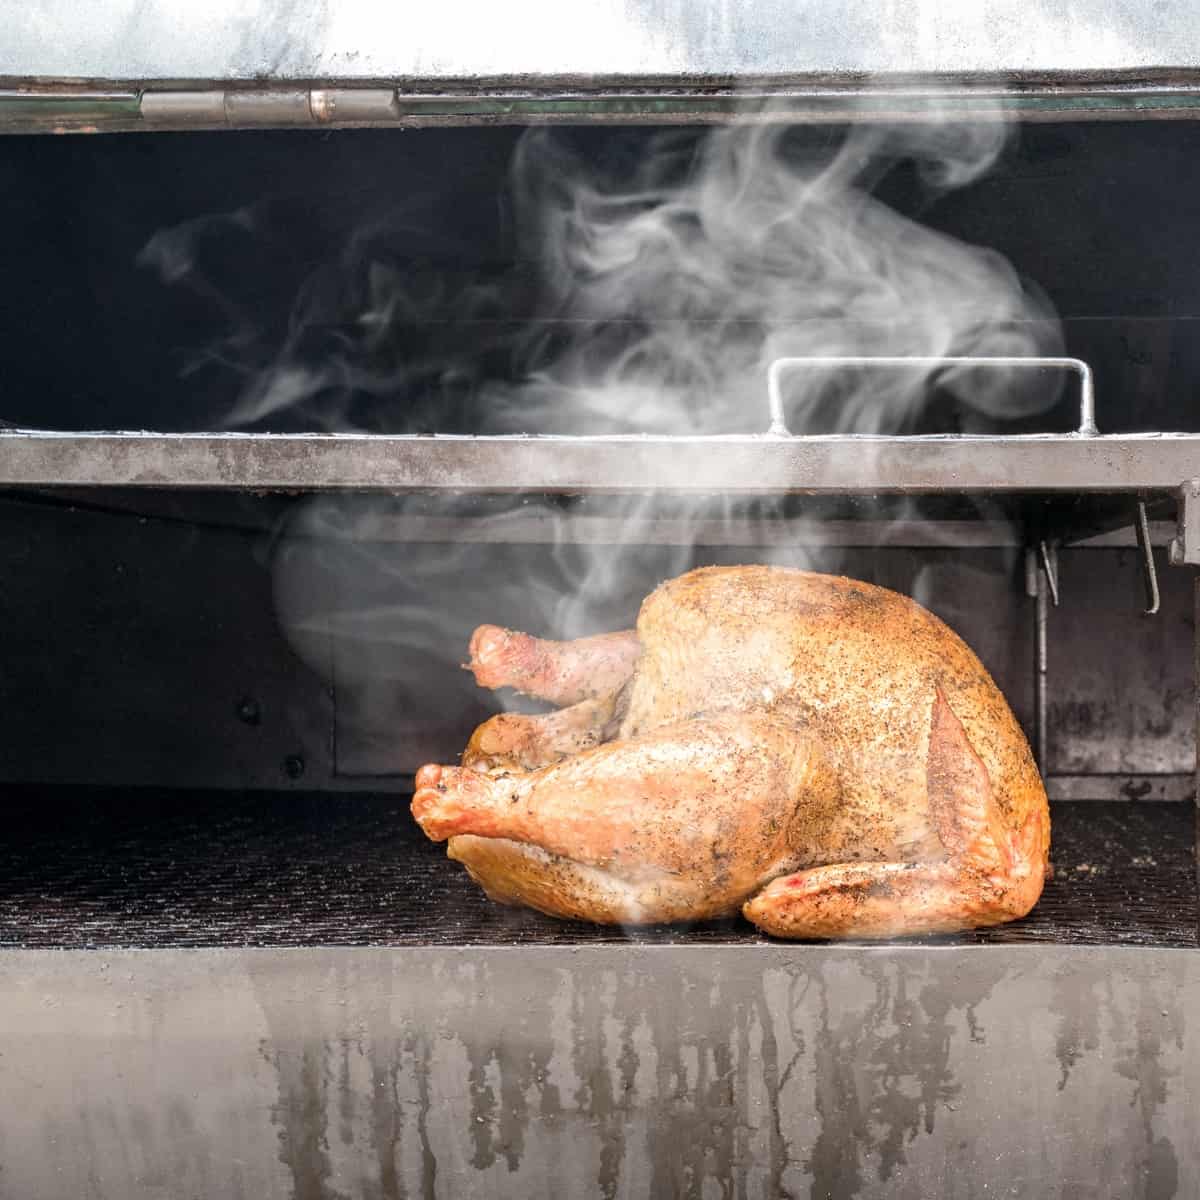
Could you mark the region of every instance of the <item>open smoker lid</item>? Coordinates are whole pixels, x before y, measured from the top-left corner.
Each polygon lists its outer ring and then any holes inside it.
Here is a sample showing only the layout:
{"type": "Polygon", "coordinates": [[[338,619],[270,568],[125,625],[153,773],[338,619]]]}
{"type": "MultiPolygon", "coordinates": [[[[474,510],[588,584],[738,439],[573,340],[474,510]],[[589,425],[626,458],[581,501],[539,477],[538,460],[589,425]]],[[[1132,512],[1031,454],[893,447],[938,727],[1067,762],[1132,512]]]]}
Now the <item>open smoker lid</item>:
{"type": "Polygon", "coordinates": [[[703,77],[731,80],[886,74],[921,75],[1134,72],[1195,69],[1200,58],[1200,11],[1186,0],[1149,5],[1107,0],[1069,7],[1046,0],[996,0],[968,6],[956,0],[811,0],[803,5],[777,0],[748,4],[717,0],[593,0],[567,5],[541,0],[518,0],[493,7],[457,0],[431,5],[384,6],[360,0],[279,9],[271,4],[225,0],[198,6],[171,0],[108,0],[83,7],[66,0],[30,5],[8,1],[0,64],[2,76],[115,81],[245,80],[435,81],[501,79],[533,83],[586,74],[614,79],[689,82],[703,77]]]}
{"type": "Polygon", "coordinates": [[[731,2],[727,0],[595,0],[569,5],[531,0],[490,7],[458,0],[432,5],[382,6],[359,0],[280,10],[259,0],[190,5],[174,0],[108,0],[82,8],[66,0],[29,5],[3,0],[5,37],[0,45],[0,132],[48,126],[56,131],[186,126],[564,121],[647,122],[723,120],[770,97],[782,118],[837,120],[917,115],[931,84],[960,93],[971,112],[996,105],[1019,110],[1026,119],[1091,119],[1107,116],[1188,117],[1200,107],[1200,10],[1186,0],[1141,5],[1123,0],[1092,0],[1085,8],[1038,0],[996,0],[966,6],[957,0],[834,0],[731,2]]]}

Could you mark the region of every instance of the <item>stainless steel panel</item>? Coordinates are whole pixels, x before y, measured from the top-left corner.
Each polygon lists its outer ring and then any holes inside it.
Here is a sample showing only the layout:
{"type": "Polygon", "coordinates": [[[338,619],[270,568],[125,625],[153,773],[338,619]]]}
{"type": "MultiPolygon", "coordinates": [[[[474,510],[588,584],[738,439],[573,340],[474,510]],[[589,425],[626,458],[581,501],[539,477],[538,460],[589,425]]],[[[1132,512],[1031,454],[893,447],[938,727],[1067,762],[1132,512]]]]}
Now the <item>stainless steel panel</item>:
{"type": "Polygon", "coordinates": [[[0,506],[0,545],[8,570],[0,598],[0,621],[9,632],[0,664],[0,707],[7,716],[7,732],[0,744],[0,779],[134,788],[148,786],[302,789],[338,787],[332,750],[335,706],[328,685],[290,650],[275,617],[264,535],[178,522],[8,503],[0,506]]]}
{"type": "MultiPolygon", "coordinates": [[[[1143,616],[1138,554],[1132,550],[1060,553],[1060,606],[1049,611],[1047,622],[1048,771],[1052,774],[1171,775],[1193,771],[1195,762],[1194,720],[1195,692],[1191,646],[1193,639],[1192,572],[1161,569],[1162,609],[1156,616],[1143,616]]],[[[1134,783],[1134,795],[1155,796],[1156,789],[1134,783]]],[[[1095,792],[1095,799],[1109,794],[1102,784],[1095,792]]]]}
{"type": "Polygon", "coordinates": [[[0,7],[0,76],[129,80],[396,79],[430,81],[494,78],[536,80],[586,75],[685,81],[708,77],[970,74],[1144,72],[1162,68],[1189,70],[1200,66],[1200,12],[1190,0],[1093,0],[1085,5],[1063,5],[1044,0],[874,0],[865,4],[844,0],[755,0],[579,0],[574,4],[521,0],[500,6],[454,0],[432,5],[380,5],[367,0],[338,0],[310,6],[224,0],[196,6],[177,0],[113,0],[82,6],[69,0],[5,1],[0,7]]]}
{"type": "Polygon", "coordinates": [[[827,947],[614,946],[429,949],[0,952],[0,1161],[6,1193],[28,1200],[65,1197],[464,1197],[672,1196],[973,1198],[1119,1196],[1158,1200],[1200,1193],[1194,1086],[1200,1075],[1200,957],[1194,951],[1103,947],[827,947]]]}

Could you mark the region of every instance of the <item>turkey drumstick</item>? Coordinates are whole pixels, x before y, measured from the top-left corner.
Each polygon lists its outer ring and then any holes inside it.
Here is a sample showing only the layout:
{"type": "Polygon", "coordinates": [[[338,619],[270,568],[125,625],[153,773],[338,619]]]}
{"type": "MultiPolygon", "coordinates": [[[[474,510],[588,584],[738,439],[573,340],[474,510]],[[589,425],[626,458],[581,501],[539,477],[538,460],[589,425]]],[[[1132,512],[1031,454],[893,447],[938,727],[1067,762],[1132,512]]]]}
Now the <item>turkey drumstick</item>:
{"type": "Polygon", "coordinates": [[[727,713],[665,726],[633,738],[596,747],[557,764],[526,773],[489,776],[471,769],[425,766],[417,776],[412,811],[428,837],[438,841],[461,833],[533,844],[551,854],[600,870],[623,889],[627,902],[618,920],[630,922],[697,919],[733,914],[763,880],[795,867],[797,830],[821,830],[838,819],[838,779],[814,742],[765,714],[727,713]]]}
{"type": "Polygon", "coordinates": [[[492,625],[484,625],[477,628],[470,641],[470,661],[467,665],[480,686],[492,689],[507,687],[560,706],[573,705],[583,700],[605,697],[619,690],[632,676],[639,651],[638,635],[632,630],[589,637],[567,642],[547,640],[492,625]]]}

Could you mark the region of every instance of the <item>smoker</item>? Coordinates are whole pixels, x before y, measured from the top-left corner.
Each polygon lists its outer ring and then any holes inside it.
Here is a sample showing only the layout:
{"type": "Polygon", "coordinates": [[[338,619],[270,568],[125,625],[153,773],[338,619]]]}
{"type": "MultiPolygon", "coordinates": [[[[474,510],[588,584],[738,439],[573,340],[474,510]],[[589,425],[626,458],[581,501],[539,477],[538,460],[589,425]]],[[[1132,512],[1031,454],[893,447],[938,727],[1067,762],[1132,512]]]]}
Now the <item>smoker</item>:
{"type": "Polygon", "coordinates": [[[1105,0],[1069,17],[1041,3],[840,5],[608,4],[375,12],[362,5],[193,12],[155,1],[12,11],[0,59],[0,178],[6,199],[0,481],[4,834],[0,846],[0,1182],[14,1196],[1190,1196],[1200,1188],[1194,1124],[1200,919],[1196,866],[1195,566],[1200,564],[1200,420],[1196,408],[1198,18],[1181,3],[1140,9],[1105,0]],[[998,681],[1028,735],[1051,798],[1053,875],[1030,917],[989,931],[882,943],[781,943],[738,920],[626,931],[492,905],[414,826],[407,807],[421,762],[451,762],[495,703],[458,669],[473,625],[490,620],[558,638],[625,627],[656,583],[695,564],[762,561],[835,571],[911,593],[962,633],[998,681]],[[975,128],[1003,129],[986,172],[930,193],[898,152],[874,194],[941,239],[1004,257],[1025,309],[999,312],[995,337],[896,344],[893,329],[807,337],[836,308],[754,314],[778,352],[721,350],[715,402],[662,412],[650,395],[572,387],[525,408],[529,362],[615,362],[633,326],[710,333],[721,313],[686,311],[590,322],[531,280],[548,223],[520,233],[511,166],[540,146],[550,193],[562,161],[627,175],[665,145],[687,164],[712,134],[784,138],[804,162],[831,163],[855,132],[975,128]],[[844,420],[850,394],[889,417],[844,420]]]}

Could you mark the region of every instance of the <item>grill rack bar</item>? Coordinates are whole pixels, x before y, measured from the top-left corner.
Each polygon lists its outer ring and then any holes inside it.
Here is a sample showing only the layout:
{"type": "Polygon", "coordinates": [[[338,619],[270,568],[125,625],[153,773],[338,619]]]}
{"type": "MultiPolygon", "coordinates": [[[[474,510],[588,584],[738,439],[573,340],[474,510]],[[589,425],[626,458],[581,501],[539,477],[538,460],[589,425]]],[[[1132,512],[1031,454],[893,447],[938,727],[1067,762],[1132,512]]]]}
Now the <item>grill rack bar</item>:
{"type": "Polygon", "coordinates": [[[0,432],[0,486],[140,487],[278,491],[351,490],[394,492],[426,491],[569,494],[634,493],[816,495],[979,493],[1175,493],[1186,480],[1200,477],[1200,433],[1078,435],[876,437],[870,436],[489,436],[231,433],[57,432],[11,428],[0,432]]]}

